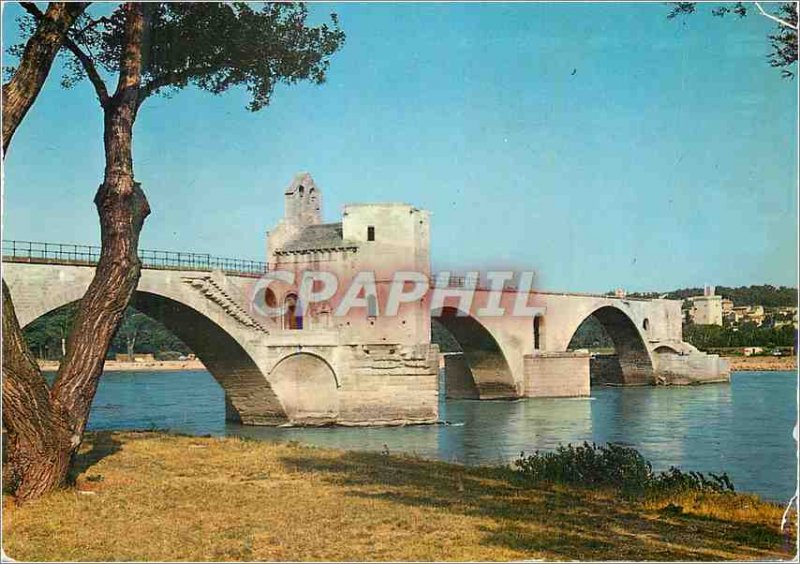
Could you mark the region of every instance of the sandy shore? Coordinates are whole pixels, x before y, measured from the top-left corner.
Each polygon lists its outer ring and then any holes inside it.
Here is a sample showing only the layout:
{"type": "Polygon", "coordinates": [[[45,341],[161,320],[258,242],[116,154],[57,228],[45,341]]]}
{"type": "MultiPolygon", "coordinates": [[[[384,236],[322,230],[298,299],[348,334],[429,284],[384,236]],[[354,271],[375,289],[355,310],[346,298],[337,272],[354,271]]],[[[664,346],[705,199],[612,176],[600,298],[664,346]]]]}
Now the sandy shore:
{"type": "Polygon", "coordinates": [[[777,357],[773,356],[752,356],[748,357],[742,356],[723,357],[729,362],[732,371],[792,371],[797,369],[797,356],[792,356],[777,357]]]}
{"type": "MultiPolygon", "coordinates": [[[[204,366],[199,360],[173,361],[155,361],[133,362],[124,362],[113,360],[108,360],[105,364],[105,371],[170,371],[193,370],[205,370],[204,366]]],[[[58,361],[47,361],[39,360],[39,365],[43,371],[54,371],[58,370],[58,361]]]]}

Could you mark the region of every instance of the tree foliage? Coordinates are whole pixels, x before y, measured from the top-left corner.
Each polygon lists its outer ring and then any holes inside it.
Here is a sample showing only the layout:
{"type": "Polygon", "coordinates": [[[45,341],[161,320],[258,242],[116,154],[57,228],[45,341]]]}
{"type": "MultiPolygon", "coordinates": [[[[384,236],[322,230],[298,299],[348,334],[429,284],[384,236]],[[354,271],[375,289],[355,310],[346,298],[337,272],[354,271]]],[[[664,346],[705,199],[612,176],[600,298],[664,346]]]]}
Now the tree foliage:
{"type": "Polygon", "coordinates": [[[31,322],[24,330],[25,339],[30,349],[38,358],[49,359],[60,359],[62,355],[62,339],[67,339],[78,305],[76,301],[55,310],[31,322]]]}
{"type": "MultiPolygon", "coordinates": [[[[765,284],[735,287],[719,286],[714,287],[716,294],[733,301],[735,306],[756,305],[761,305],[768,308],[773,307],[783,307],[796,306],[798,302],[798,290],[792,287],[765,284]]],[[[643,292],[627,294],[631,297],[636,297],[652,299],[662,297],[667,299],[684,300],[689,298],[703,295],[703,288],[695,287],[691,288],[683,288],[667,292],[643,292]]]]}
{"type": "MultiPolygon", "coordinates": [[[[330,15],[330,21],[316,26],[308,25],[308,7],[299,3],[266,3],[257,8],[252,4],[242,2],[224,3],[175,2],[146,4],[147,20],[142,57],[142,85],[139,91],[139,104],[153,94],[169,95],[190,85],[215,94],[221,94],[234,87],[244,87],[250,94],[249,110],[256,111],[268,105],[277,84],[293,84],[306,80],[319,84],[325,81],[331,55],[342,47],[345,37],[335,13],[330,15]]],[[[69,33],[69,43],[65,52],[67,70],[61,84],[69,88],[86,77],[92,82],[101,100],[106,96],[103,75],[119,73],[125,42],[125,11],[119,7],[105,17],[84,12],[69,33]]],[[[29,14],[19,23],[23,32],[35,25],[35,14],[29,14]]],[[[9,53],[18,54],[21,46],[12,46],[9,53]]]]}
{"type": "MultiPolygon", "coordinates": [[[[753,3],[749,6],[740,1],[734,4],[720,4],[711,9],[711,13],[717,17],[723,17],[730,14],[739,18],[745,17],[755,12],[771,20],[775,25],[775,31],[767,36],[770,43],[771,50],[767,57],[770,65],[781,70],[782,77],[793,78],[795,73],[793,66],[797,62],[798,44],[797,40],[798,26],[798,2],[769,3],[772,6],[779,5],[771,12],[764,10],[759,3],[753,3]]],[[[698,2],[672,2],[670,11],[666,18],[672,19],[682,15],[696,13],[698,2]]]]}
{"type": "Polygon", "coordinates": [[[705,350],[717,348],[746,347],[752,346],[771,347],[788,347],[796,345],[797,331],[792,325],[785,325],[778,328],[763,326],[759,327],[752,323],[744,323],[736,327],[725,327],[714,325],[703,325],[687,324],[683,329],[683,339],[701,350],[705,350]]]}
{"type": "MultiPolygon", "coordinates": [[[[130,354],[129,346],[134,353],[151,353],[158,356],[163,353],[174,352],[185,354],[192,352],[187,345],[160,323],[130,306],[126,310],[121,323],[112,341],[108,355],[112,357],[119,353],[130,354]]],[[[25,327],[24,332],[26,342],[33,353],[39,358],[53,360],[61,360],[61,340],[69,334],[78,306],[78,302],[73,302],[40,317],[25,327]]]]}
{"type": "Polygon", "coordinates": [[[577,329],[570,342],[568,348],[572,350],[581,349],[614,348],[614,343],[601,323],[596,317],[592,315],[586,318],[577,329]]]}

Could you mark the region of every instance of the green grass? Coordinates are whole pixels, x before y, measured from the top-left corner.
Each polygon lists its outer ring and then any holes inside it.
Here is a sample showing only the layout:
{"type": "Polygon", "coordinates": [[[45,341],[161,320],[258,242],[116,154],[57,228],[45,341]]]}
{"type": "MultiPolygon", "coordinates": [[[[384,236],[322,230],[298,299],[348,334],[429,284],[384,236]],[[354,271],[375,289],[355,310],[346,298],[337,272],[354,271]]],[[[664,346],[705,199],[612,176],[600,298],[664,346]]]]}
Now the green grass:
{"type": "Polygon", "coordinates": [[[530,482],[509,468],[473,468],[415,458],[219,438],[201,438],[149,433],[105,433],[89,435],[77,464],[76,486],[19,507],[4,499],[3,548],[9,557],[26,560],[517,560],[521,559],[662,560],[788,559],[795,555],[778,529],[783,509],[748,495],[693,493],[655,501],[624,500],[614,491],[530,482]]]}

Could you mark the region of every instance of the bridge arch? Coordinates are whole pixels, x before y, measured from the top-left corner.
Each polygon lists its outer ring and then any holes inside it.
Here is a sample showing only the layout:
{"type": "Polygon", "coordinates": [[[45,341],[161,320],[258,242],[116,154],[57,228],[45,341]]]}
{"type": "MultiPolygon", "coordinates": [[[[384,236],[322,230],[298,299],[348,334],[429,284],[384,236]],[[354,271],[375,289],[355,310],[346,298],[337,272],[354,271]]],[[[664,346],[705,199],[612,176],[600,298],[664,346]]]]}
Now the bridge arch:
{"type": "MultiPolygon", "coordinates": [[[[141,312],[158,321],[190,347],[226,393],[226,418],[246,424],[271,425],[286,422],[287,418],[284,408],[253,358],[230,333],[198,310],[183,302],[161,294],[136,290],[130,304],[141,312]]],[[[85,289],[74,285],[68,285],[57,292],[45,292],[41,302],[32,312],[29,307],[20,322],[26,326],[43,315],[81,299],[85,289]]]]}
{"type": "Polygon", "coordinates": [[[454,398],[485,399],[496,399],[515,398],[519,396],[516,383],[508,361],[509,356],[489,329],[476,318],[454,307],[445,306],[431,314],[453,337],[461,349],[461,354],[453,354],[445,356],[445,383],[447,396],[454,398]]]}
{"type": "Polygon", "coordinates": [[[590,366],[591,382],[596,383],[634,385],[652,384],[654,377],[653,360],[646,343],[646,337],[642,332],[644,323],[641,328],[626,312],[614,305],[602,305],[584,316],[572,332],[567,350],[574,350],[581,347],[576,345],[576,335],[583,324],[591,317],[598,321],[612,341],[615,349],[615,355],[596,355],[592,358],[590,366]]]}

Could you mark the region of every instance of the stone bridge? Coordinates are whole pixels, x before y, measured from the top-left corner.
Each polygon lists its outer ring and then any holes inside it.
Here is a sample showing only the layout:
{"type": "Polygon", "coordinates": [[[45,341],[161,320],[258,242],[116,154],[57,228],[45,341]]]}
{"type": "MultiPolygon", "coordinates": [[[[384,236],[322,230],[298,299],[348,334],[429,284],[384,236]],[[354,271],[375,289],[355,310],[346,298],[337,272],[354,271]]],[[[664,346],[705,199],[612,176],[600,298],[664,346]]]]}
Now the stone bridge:
{"type": "MultiPolygon", "coordinates": [[[[463,354],[445,354],[447,393],[449,397],[474,398],[549,397],[589,395],[590,384],[621,385],[686,384],[729,381],[730,372],[726,362],[715,355],[709,355],[682,341],[681,301],[661,299],[645,299],[586,294],[532,291],[528,302],[540,312],[529,316],[507,316],[489,317],[472,314],[455,304],[434,312],[435,318],[459,341],[463,354]],[[579,327],[590,317],[595,317],[614,344],[614,354],[596,355],[574,347],[572,342],[579,327]]],[[[478,288],[474,293],[470,310],[475,312],[488,302],[490,290],[478,288]]],[[[506,290],[501,302],[510,310],[518,296],[514,290],[506,290]]],[[[458,302],[458,292],[453,292],[453,300],[458,302]]]]}
{"type": "MultiPolygon", "coordinates": [[[[241,261],[227,262],[204,255],[144,253],[142,275],[134,296],[133,306],[164,325],[193,350],[225,392],[228,419],[256,425],[303,424],[332,424],[359,425],[429,423],[438,420],[440,354],[430,342],[431,313],[424,297],[393,318],[370,311],[332,322],[327,312],[311,312],[304,321],[259,317],[252,307],[259,277],[266,269],[266,264],[241,261]]],[[[680,384],[729,380],[729,370],[725,362],[682,342],[680,302],[566,293],[526,292],[527,304],[537,311],[532,315],[489,317],[476,313],[489,302],[490,291],[479,288],[469,302],[464,289],[450,288],[442,306],[431,314],[451,332],[463,353],[445,355],[446,392],[449,397],[485,399],[589,395],[590,382],[621,385],[680,384]],[[600,357],[572,347],[571,342],[578,328],[590,315],[599,320],[615,344],[616,356],[600,357]]],[[[64,305],[80,300],[94,275],[95,246],[84,256],[73,246],[69,252],[54,252],[41,253],[4,248],[3,271],[22,327],[64,305]]],[[[504,289],[500,305],[510,309],[520,292],[504,289]]],[[[287,289],[278,299],[296,299],[296,289],[287,289]]]]}
{"type": "MultiPolygon", "coordinates": [[[[133,306],[162,324],[189,346],[225,391],[227,419],[255,425],[304,424],[400,424],[433,421],[437,414],[437,381],[438,359],[434,351],[412,347],[387,347],[380,343],[362,343],[344,347],[335,330],[318,329],[300,332],[266,325],[249,313],[248,296],[256,280],[252,275],[225,274],[219,271],[145,269],[133,298],[133,306]],[[404,377],[397,384],[391,381],[392,372],[400,372],[404,377]],[[386,365],[374,371],[371,366],[382,363],[386,365]]],[[[94,266],[54,264],[35,264],[5,261],[3,265],[3,277],[8,285],[22,328],[44,314],[81,299],[94,275],[94,266]]]]}

